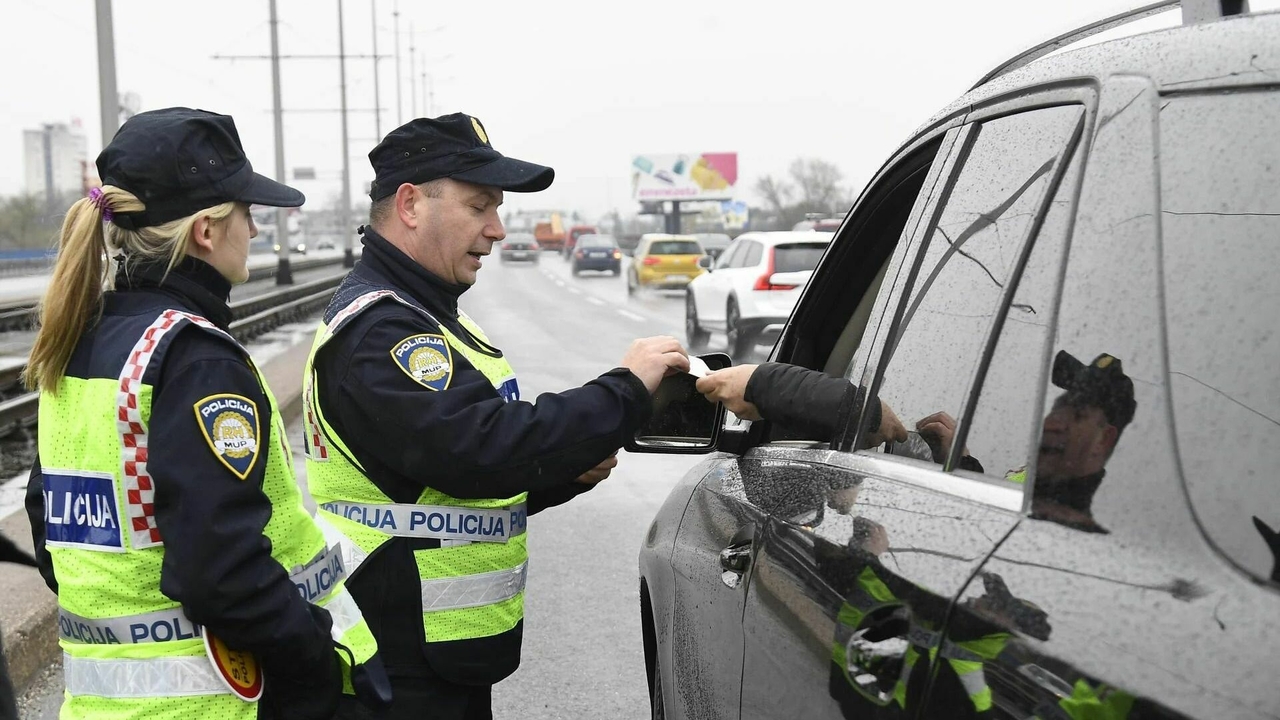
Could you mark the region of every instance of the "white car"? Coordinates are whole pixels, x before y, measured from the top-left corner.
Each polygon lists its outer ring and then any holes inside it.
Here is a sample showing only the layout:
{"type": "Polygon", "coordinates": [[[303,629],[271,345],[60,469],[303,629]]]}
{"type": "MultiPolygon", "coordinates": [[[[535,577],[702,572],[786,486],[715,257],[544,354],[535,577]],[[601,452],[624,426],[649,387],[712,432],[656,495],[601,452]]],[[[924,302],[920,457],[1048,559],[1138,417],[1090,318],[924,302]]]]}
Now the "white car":
{"type": "MultiPolygon", "coordinates": [[[[758,344],[772,343],[789,317],[805,285],[833,237],[833,233],[808,231],[750,232],[739,236],[709,267],[710,272],[694,279],[687,287],[685,327],[689,350],[705,349],[712,330],[726,333],[730,355],[741,357],[758,344]]],[[[704,258],[700,263],[708,264],[709,258],[704,258]]]]}

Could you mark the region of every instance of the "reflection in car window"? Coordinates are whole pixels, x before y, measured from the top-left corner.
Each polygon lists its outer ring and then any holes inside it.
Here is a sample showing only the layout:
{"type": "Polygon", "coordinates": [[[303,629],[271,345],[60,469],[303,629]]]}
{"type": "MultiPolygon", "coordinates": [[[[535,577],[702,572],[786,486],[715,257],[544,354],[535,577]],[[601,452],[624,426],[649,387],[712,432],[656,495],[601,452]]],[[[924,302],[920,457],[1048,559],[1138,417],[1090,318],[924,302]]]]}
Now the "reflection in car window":
{"type": "Polygon", "coordinates": [[[957,463],[959,469],[1017,481],[1024,479],[1031,443],[1038,440],[1042,421],[1039,393],[1053,304],[1056,299],[1066,237],[1073,209],[1072,203],[1081,163],[1075,163],[1058,186],[1017,283],[1016,291],[1004,318],[999,337],[966,432],[965,446],[957,463]]]}
{"type": "Polygon", "coordinates": [[[923,251],[915,282],[894,343],[888,351],[879,396],[911,431],[920,420],[930,419],[924,431],[906,444],[918,458],[944,461],[968,383],[982,351],[983,343],[1028,231],[1044,201],[1058,163],[1069,146],[1082,115],[1081,106],[1070,105],[1030,111],[989,121],[977,127],[972,144],[923,251]]]}
{"type": "Polygon", "coordinates": [[[1218,548],[1251,574],[1280,582],[1280,559],[1280,443],[1276,442],[1280,421],[1280,289],[1274,278],[1280,263],[1280,145],[1275,141],[1274,118],[1280,116],[1280,92],[1178,96],[1162,109],[1160,120],[1164,270],[1170,382],[1178,447],[1184,481],[1201,526],[1218,548]]]}

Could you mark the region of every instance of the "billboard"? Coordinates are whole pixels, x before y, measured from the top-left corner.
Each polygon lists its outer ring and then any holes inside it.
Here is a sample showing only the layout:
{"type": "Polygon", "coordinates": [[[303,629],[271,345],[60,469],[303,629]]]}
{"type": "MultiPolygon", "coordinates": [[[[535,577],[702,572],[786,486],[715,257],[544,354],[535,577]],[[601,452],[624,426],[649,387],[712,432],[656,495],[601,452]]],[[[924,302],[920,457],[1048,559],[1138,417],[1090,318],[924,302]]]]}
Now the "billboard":
{"type": "Polygon", "coordinates": [[[737,178],[737,153],[686,153],[682,154],[651,154],[634,156],[632,163],[632,197],[638,201],[689,200],[730,200],[734,197],[737,178]]]}

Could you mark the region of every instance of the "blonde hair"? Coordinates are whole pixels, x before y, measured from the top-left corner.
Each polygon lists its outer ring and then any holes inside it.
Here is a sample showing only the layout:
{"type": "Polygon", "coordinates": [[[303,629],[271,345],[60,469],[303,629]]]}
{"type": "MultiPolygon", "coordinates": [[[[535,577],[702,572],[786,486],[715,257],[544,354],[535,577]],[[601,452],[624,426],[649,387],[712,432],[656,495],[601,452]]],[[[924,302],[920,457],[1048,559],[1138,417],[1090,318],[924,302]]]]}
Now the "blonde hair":
{"type": "Polygon", "coordinates": [[[108,258],[113,251],[123,251],[128,264],[166,259],[166,274],[185,258],[196,219],[203,216],[216,223],[228,219],[237,205],[233,202],[224,203],[160,225],[132,230],[108,223],[104,232],[104,211],[127,213],[144,211],[146,206],[131,192],[107,184],[101,187],[101,199],[81,198],[69,209],[61,229],[57,259],[45,294],[39,306],[39,327],[24,375],[26,388],[55,393],[75,347],[91,321],[100,315],[103,290],[111,286],[108,258]]]}

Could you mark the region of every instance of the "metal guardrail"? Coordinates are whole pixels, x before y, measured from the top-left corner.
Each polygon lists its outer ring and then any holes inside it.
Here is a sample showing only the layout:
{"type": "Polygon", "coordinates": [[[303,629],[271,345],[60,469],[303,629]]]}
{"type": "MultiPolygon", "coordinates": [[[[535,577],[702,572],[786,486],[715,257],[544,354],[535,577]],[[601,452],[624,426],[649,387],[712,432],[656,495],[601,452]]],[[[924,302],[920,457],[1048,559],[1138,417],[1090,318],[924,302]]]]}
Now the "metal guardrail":
{"type": "MultiPolygon", "coordinates": [[[[229,331],[241,344],[287,323],[301,320],[326,306],[345,275],[337,275],[232,304],[233,317],[237,318],[230,324],[229,331]]],[[[39,393],[30,392],[0,402],[0,438],[37,425],[39,393]]],[[[0,392],[15,385],[25,365],[0,371],[0,392]]]]}
{"type": "MultiPolygon", "coordinates": [[[[26,330],[33,329],[38,319],[36,315],[37,303],[23,302],[22,303],[0,308],[0,332],[26,330]]],[[[300,271],[342,264],[342,257],[334,258],[309,258],[291,261],[291,270],[300,271]]],[[[248,282],[257,281],[276,277],[278,266],[251,269],[248,282]]],[[[254,301],[270,302],[269,298],[275,298],[276,294],[269,294],[250,299],[254,301]]],[[[260,305],[248,313],[258,312],[269,305],[260,305]]],[[[309,283],[289,289],[294,290],[308,286],[309,283]]],[[[240,303],[233,303],[233,312],[240,303]]],[[[274,302],[279,303],[278,299],[274,302]]]]}

